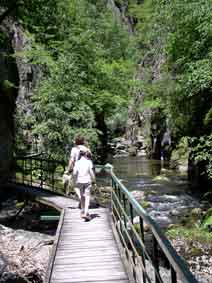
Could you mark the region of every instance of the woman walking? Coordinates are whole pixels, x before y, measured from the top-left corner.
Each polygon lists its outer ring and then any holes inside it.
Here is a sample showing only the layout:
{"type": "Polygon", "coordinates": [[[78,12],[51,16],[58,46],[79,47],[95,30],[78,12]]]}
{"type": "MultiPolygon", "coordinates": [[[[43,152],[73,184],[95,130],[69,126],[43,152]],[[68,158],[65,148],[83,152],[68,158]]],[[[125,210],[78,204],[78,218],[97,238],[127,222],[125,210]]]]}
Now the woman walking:
{"type": "Polygon", "coordinates": [[[88,221],[91,219],[89,213],[90,197],[92,186],[95,182],[95,175],[93,169],[93,164],[91,160],[87,158],[87,152],[82,150],[80,150],[80,156],[79,160],[75,163],[73,170],[73,174],[75,181],[76,187],[79,191],[81,207],[81,218],[83,218],[88,221]]]}

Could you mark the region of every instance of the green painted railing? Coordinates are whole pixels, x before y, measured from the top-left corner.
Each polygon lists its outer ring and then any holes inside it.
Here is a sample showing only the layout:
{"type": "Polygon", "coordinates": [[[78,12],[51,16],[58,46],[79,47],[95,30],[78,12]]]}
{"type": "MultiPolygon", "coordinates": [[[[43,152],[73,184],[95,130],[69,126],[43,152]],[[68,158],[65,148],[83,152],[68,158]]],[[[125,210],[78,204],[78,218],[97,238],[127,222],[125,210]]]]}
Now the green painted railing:
{"type": "Polygon", "coordinates": [[[195,283],[197,281],[189,270],[186,264],[177,253],[169,241],[163,233],[157,224],[147,213],[128,190],[121,182],[114,173],[112,166],[109,170],[112,182],[112,189],[111,206],[113,223],[121,244],[121,248],[126,261],[127,261],[128,270],[135,282],[154,282],[158,283],[167,282],[173,283],[180,282],[186,283],[189,282],[195,283]],[[135,225],[135,219],[137,220],[135,225]]]}
{"type": "MultiPolygon", "coordinates": [[[[114,232],[118,240],[119,246],[132,282],[147,283],[153,282],[160,283],[164,282],[169,283],[175,283],[179,282],[186,283],[197,283],[197,281],[189,270],[185,263],[179,256],[157,224],[147,213],[135,199],[129,191],[121,182],[114,173],[112,165],[108,164],[104,166],[95,165],[97,177],[101,173],[104,178],[109,178],[112,188],[110,205],[114,232]],[[135,224],[135,219],[139,220],[135,224]]],[[[13,178],[13,181],[24,184],[28,186],[36,186],[42,188],[48,188],[52,190],[63,190],[62,175],[65,169],[65,164],[57,161],[35,157],[16,158],[16,172],[13,178]]]]}
{"type": "Polygon", "coordinates": [[[12,181],[16,183],[25,185],[48,189],[54,191],[59,189],[59,190],[63,191],[63,185],[61,176],[62,176],[65,169],[65,164],[59,161],[48,159],[37,156],[27,156],[23,157],[15,157],[15,167],[14,174],[12,177],[12,181]]]}

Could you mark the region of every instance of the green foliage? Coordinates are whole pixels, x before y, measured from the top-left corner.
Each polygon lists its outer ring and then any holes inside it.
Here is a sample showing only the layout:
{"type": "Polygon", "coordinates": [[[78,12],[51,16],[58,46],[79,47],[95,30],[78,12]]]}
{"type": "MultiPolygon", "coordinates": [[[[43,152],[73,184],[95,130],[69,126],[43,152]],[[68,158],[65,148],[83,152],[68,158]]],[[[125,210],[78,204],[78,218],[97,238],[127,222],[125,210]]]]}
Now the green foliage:
{"type": "Polygon", "coordinates": [[[204,124],[205,114],[210,110],[211,92],[211,83],[212,79],[211,66],[211,48],[209,43],[212,39],[211,26],[212,15],[209,1],[200,0],[193,2],[186,0],[174,0],[167,4],[165,11],[169,14],[168,23],[170,27],[166,47],[168,68],[173,72],[174,71],[177,84],[177,91],[172,93],[173,98],[177,95],[181,98],[174,98],[174,113],[177,111],[182,113],[186,117],[185,121],[181,120],[176,126],[186,129],[187,135],[193,136],[195,129],[197,135],[201,135],[208,130],[207,129],[204,124]]]}
{"type": "Polygon", "coordinates": [[[122,108],[107,119],[106,120],[107,125],[110,132],[110,134],[111,138],[117,135],[121,135],[124,133],[125,133],[126,128],[126,124],[128,116],[127,108],[125,107],[122,108]]]}
{"type": "Polygon", "coordinates": [[[140,4],[136,1],[132,0],[128,2],[128,14],[136,19],[135,33],[137,48],[137,53],[136,58],[139,58],[142,83],[136,90],[143,94],[141,105],[136,105],[137,111],[141,112],[147,109],[160,109],[168,120],[173,137],[172,141],[177,144],[184,135],[195,139],[195,143],[190,143],[192,157],[199,162],[204,161],[206,168],[205,174],[211,178],[211,146],[212,112],[211,108],[212,80],[211,50],[212,32],[212,18],[211,1],[199,0],[195,1],[183,0],[164,1],[160,0],[153,1],[149,0],[145,0],[140,4]]]}
{"type": "Polygon", "coordinates": [[[194,138],[190,139],[191,151],[191,158],[192,158],[197,162],[203,162],[206,166],[207,174],[210,179],[212,179],[212,134],[208,136],[203,136],[199,138],[194,138]]]}
{"type": "Polygon", "coordinates": [[[212,208],[210,208],[205,215],[201,223],[201,227],[205,229],[208,229],[208,226],[212,226],[212,208]]]}
{"type": "Polygon", "coordinates": [[[176,161],[179,163],[183,163],[185,164],[188,160],[189,155],[189,151],[188,138],[186,137],[182,137],[175,149],[172,151],[172,155],[171,160],[176,161]]]}
{"type": "Polygon", "coordinates": [[[43,143],[45,151],[55,158],[65,159],[76,133],[81,132],[85,135],[93,150],[99,143],[99,136],[103,136],[102,129],[98,127],[98,117],[102,117],[105,121],[110,119],[118,110],[128,106],[128,93],[132,85],[132,75],[134,68],[131,58],[130,37],[127,31],[114,16],[104,0],[99,1],[77,0],[69,1],[41,0],[37,1],[30,0],[19,15],[22,24],[29,30],[32,43],[32,49],[15,55],[25,57],[33,64],[41,66],[43,74],[42,80],[33,98],[33,118],[27,127],[32,129],[32,135],[39,135],[43,143]]]}
{"type": "MultiPolygon", "coordinates": [[[[142,1],[130,0],[119,0],[115,1],[118,7],[125,7],[128,19],[133,21],[134,34],[130,35],[108,6],[107,0],[75,0],[71,1],[41,0],[26,0],[10,1],[2,0],[0,6],[4,10],[13,8],[10,15],[16,18],[24,28],[32,43],[32,49],[15,55],[27,58],[32,64],[39,65],[42,70],[42,80],[36,92],[37,94],[32,102],[33,116],[25,118],[22,125],[23,129],[30,129],[35,134],[41,135],[46,151],[58,158],[65,159],[65,152],[70,145],[76,132],[82,131],[88,138],[90,144],[94,147],[99,143],[99,138],[107,134],[107,129],[101,129],[98,118],[102,118],[111,133],[115,133],[121,123],[125,124],[127,114],[123,109],[127,108],[129,101],[129,93],[138,93],[142,95],[141,103],[135,103],[135,111],[140,112],[151,109],[160,111],[160,117],[167,117],[176,144],[184,136],[194,138],[190,144],[192,157],[199,162],[205,162],[208,176],[212,178],[211,145],[212,113],[211,103],[212,85],[212,51],[211,47],[212,33],[212,16],[211,1],[199,0],[195,1],[183,0],[166,1],[162,0],[146,0],[142,1]],[[136,64],[139,76],[133,79],[136,64]]],[[[4,39],[0,33],[0,42],[4,39]]]]}
{"type": "Polygon", "coordinates": [[[141,89],[145,94],[144,104],[141,108],[150,108],[158,101],[161,108],[169,118],[174,132],[176,132],[178,137],[185,135],[192,136],[194,132],[198,127],[197,136],[207,131],[207,122],[209,118],[210,103],[211,99],[211,82],[212,78],[211,67],[211,47],[210,43],[212,38],[211,27],[212,18],[211,5],[210,1],[201,0],[195,1],[183,0],[165,1],[159,0],[155,1],[147,0],[139,6],[135,1],[130,1],[129,11],[137,18],[138,22],[136,28],[137,39],[141,54],[143,54],[143,73],[145,83],[141,89]],[[156,79],[152,77],[155,72],[158,72],[156,79]],[[158,63],[160,68],[158,70],[158,63]]]}
{"type": "Polygon", "coordinates": [[[178,226],[177,226],[170,228],[166,233],[168,237],[172,239],[179,238],[183,238],[188,241],[197,241],[201,243],[207,244],[211,244],[212,242],[212,234],[206,231],[205,229],[197,227],[189,228],[178,226]]]}
{"type": "Polygon", "coordinates": [[[5,81],[2,81],[2,88],[5,92],[6,91],[14,87],[14,84],[11,82],[7,80],[3,80],[5,81]]]}
{"type": "Polygon", "coordinates": [[[74,62],[73,56],[69,55],[68,57],[61,55],[54,64],[51,65],[49,78],[43,81],[34,100],[34,114],[36,118],[36,123],[33,128],[33,132],[42,136],[44,141],[44,146],[47,152],[56,158],[59,159],[64,156],[67,144],[72,144],[76,132],[87,132],[86,134],[88,138],[93,137],[92,142],[97,141],[96,132],[93,128],[94,124],[94,117],[91,109],[85,102],[87,94],[82,85],[83,73],[74,62]]]}

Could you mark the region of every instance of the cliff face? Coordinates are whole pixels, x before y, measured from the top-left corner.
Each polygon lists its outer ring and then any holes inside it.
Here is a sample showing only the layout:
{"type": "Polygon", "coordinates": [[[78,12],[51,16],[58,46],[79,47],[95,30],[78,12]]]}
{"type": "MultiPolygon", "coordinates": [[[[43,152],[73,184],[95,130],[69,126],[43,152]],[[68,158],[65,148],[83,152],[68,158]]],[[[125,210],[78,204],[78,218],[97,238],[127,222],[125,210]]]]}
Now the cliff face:
{"type": "Polygon", "coordinates": [[[14,128],[13,117],[15,109],[15,101],[18,94],[19,76],[16,62],[14,58],[8,55],[14,53],[12,42],[12,35],[5,27],[1,29],[1,34],[3,39],[1,43],[0,54],[0,79],[1,77],[0,86],[0,184],[8,177],[11,163],[12,159],[13,143],[14,139],[14,128]]]}
{"type": "MultiPolygon", "coordinates": [[[[128,119],[126,127],[126,137],[130,144],[134,145],[138,142],[142,142],[144,148],[146,148],[148,155],[153,158],[160,159],[161,157],[161,143],[164,133],[168,130],[165,119],[161,114],[158,108],[143,108],[145,96],[146,95],[145,91],[139,90],[134,90],[133,93],[131,102],[128,109],[128,119]]],[[[155,42],[150,53],[148,49],[145,55],[143,50],[137,51],[142,54],[140,60],[138,60],[137,69],[135,75],[135,79],[140,81],[153,83],[159,79],[161,74],[161,67],[163,64],[165,59],[164,54],[160,53],[161,47],[156,45],[160,42],[155,42]],[[153,52],[153,50],[158,50],[157,52],[153,52]]],[[[136,29],[137,19],[130,15],[129,10],[129,1],[118,1],[110,0],[109,2],[114,12],[115,16],[121,20],[128,28],[128,31],[136,36],[136,29]]],[[[138,5],[143,4],[143,0],[137,2],[138,5]]]]}
{"type": "Polygon", "coordinates": [[[30,102],[32,93],[35,83],[35,77],[33,67],[25,61],[25,58],[14,56],[15,53],[25,50],[29,44],[20,25],[11,21],[8,21],[0,26],[1,39],[0,56],[0,184],[7,180],[11,170],[12,159],[15,140],[14,139],[14,116],[17,112],[21,118],[31,112],[31,104],[30,102]]]}

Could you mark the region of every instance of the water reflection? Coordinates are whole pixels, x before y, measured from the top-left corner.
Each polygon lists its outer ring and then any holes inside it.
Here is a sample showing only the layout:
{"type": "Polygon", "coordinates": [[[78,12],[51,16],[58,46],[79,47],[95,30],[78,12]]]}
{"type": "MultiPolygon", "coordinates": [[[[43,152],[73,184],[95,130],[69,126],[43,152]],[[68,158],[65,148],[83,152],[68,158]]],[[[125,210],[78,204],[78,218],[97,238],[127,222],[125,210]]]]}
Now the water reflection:
{"type": "MultiPolygon", "coordinates": [[[[113,163],[115,173],[130,190],[145,190],[147,191],[156,188],[162,192],[165,190],[161,184],[154,181],[154,178],[158,176],[162,173],[162,169],[164,169],[164,165],[161,161],[157,160],[150,160],[144,157],[128,157],[126,158],[119,158],[112,160],[112,165],[113,163]]],[[[169,174],[174,176],[177,172],[171,172],[171,174],[169,170],[169,174]]]]}
{"type": "Polygon", "coordinates": [[[147,176],[154,177],[160,174],[161,170],[161,161],[157,160],[149,160],[144,157],[133,157],[121,158],[122,157],[112,160],[112,163],[114,167],[115,173],[120,176],[124,175],[126,177],[135,177],[139,175],[140,176],[147,176]]]}

